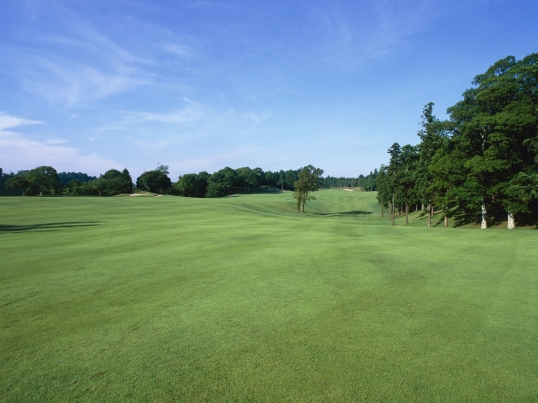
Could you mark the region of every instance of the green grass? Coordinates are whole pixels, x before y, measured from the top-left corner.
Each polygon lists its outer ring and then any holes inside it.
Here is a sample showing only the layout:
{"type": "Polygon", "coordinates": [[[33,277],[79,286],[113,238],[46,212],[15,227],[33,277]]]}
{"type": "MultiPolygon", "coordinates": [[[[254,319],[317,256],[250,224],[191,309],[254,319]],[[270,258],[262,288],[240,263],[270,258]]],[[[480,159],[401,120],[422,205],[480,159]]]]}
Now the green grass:
{"type": "Polygon", "coordinates": [[[67,198],[0,198],[0,402],[370,402],[538,402],[538,233],[534,231],[455,229],[391,226],[388,218],[380,219],[374,194],[325,189],[307,207],[307,214],[296,214],[291,193],[248,195],[209,200],[173,197],[67,198]]]}

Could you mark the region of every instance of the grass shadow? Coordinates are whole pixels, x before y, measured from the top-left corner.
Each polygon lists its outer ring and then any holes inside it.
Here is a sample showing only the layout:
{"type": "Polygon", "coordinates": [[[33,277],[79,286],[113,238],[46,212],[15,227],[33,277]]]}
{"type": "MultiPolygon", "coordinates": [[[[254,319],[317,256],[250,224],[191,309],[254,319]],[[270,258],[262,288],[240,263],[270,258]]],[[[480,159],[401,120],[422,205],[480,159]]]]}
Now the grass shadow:
{"type": "Polygon", "coordinates": [[[460,209],[456,209],[449,213],[449,218],[452,218],[454,221],[454,227],[459,227],[471,224],[475,224],[479,223],[480,218],[478,214],[474,213],[470,213],[466,211],[460,209]]]}
{"type": "Polygon", "coordinates": [[[18,233],[36,231],[40,231],[40,232],[56,230],[78,227],[98,226],[101,222],[62,222],[60,223],[47,223],[27,225],[4,225],[0,224],[0,234],[7,233],[18,233]]]}
{"type": "Polygon", "coordinates": [[[311,213],[315,215],[332,216],[361,216],[370,215],[374,213],[370,211],[365,211],[357,210],[355,211],[350,211],[331,213],[311,213]]]}

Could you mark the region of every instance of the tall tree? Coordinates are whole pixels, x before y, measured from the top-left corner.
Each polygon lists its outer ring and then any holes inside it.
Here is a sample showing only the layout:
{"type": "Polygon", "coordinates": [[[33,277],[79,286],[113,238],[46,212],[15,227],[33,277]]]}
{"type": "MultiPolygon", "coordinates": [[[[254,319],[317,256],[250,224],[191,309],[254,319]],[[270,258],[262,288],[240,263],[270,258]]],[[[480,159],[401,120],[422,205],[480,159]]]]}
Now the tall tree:
{"type": "Polygon", "coordinates": [[[395,213],[396,215],[395,206],[396,202],[400,203],[401,189],[399,182],[401,158],[401,148],[398,143],[394,143],[387,151],[390,155],[390,159],[389,164],[387,168],[387,172],[386,177],[388,187],[390,194],[390,203],[391,225],[394,226],[395,224],[395,213]]]}
{"type": "Polygon", "coordinates": [[[40,197],[43,193],[55,194],[58,189],[59,185],[59,180],[57,172],[53,167],[49,166],[40,166],[31,170],[30,170],[26,176],[26,179],[31,183],[35,185],[39,190],[40,197]]]}
{"type": "Polygon", "coordinates": [[[384,208],[388,208],[392,195],[388,174],[388,167],[384,165],[381,165],[378,175],[376,179],[376,186],[378,190],[376,197],[380,206],[380,216],[384,218],[384,208]]]}
{"type": "Polygon", "coordinates": [[[418,157],[415,179],[417,195],[423,205],[427,205],[428,223],[428,227],[430,227],[434,208],[435,196],[432,192],[431,184],[433,179],[429,167],[436,152],[443,147],[443,140],[447,135],[447,124],[438,120],[433,113],[434,102],[430,102],[424,106],[421,125],[422,127],[418,134],[421,141],[418,147],[418,157]]]}
{"type": "Polygon", "coordinates": [[[419,158],[417,151],[417,147],[407,144],[401,148],[401,151],[399,155],[399,171],[396,176],[398,181],[397,186],[401,198],[405,205],[405,212],[406,218],[405,225],[408,225],[409,221],[409,205],[416,200],[417,196],[416,187],[416,171],[419,158]]]}
{"type": "MultiPolygon", "coordinates": [[[[459,148],[466,156],[465,168],[467,177],[464,185],[469,197],[464,206],[474,209],[481,208],[481,228],[487,228],[487,217],[501,213],[511,206],[509,189],[513,178],[521,172],[531,175],[537,172],[535,160],[537,154],[531,145],[537,141],[538,125],[538,92],[536,83],[538,78],[538,53],[529,55],[519,62],[512,56],[499,60],[483,74],[476,76],[473,82],[474,87],[464,92],[462,101],[448,109],[451,119],[456,126],[453,137],[459,148]]],[[[513,213],[508,211],[509,216],[513,213]]]]}
{"type": "Polygon", "coordinates": [[[315,200],[315,197],[311,193],[319,189],[322,183],[321,180],[321,175],[323,174],[323,170],[310,165],[308,165],[300,170],[297,181],[295,181],[294,186],[295,190],[293,196],[296,199],[297,203],[298,212],[300,212],[302,206],[302,212],[305,212],[305,203],[309,200],[315,200]]]}

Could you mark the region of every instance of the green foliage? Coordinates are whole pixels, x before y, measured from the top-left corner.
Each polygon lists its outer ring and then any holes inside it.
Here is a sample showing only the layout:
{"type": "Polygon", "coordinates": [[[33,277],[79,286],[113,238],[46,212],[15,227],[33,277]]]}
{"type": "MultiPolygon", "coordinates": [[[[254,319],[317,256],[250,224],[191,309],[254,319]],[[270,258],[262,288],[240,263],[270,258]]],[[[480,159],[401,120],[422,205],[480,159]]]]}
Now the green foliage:
{"type": "Polygon", "coordinates": [[[78,183],[74,183],[75,186],[69,194],[75,195],[92,194],[98,193],[101,196],[112,196],[124,193],[132,193],[133,189],[132,179],[128,170],[126,168],[121,172],[115,169],[111,169],[96,179],[92,181],[87,185],[81,185],[78,183]]]}
{"type": "MultiPolygon", "coordinates": [[[[538,154],[534,146],[538,133],[538,93],[536,89],[536,78],[538,74],[538,54],[532,54],[517,62],[514,57],[508,57],[497,62],[484,73],[476,76],[473,83],[476,87],[464,92],[462,100],[448,110],[455,127],[453,140],[458,150],[466,156],[464,164],[466,178],[465,182],[466,192],[472,202],[469,206],[473,208],[479,203],[483,203],[494,214],[512,206],[518,208],[511,199],[514,191],[513,179],[521,173],[531,175],[537,172],[536,158],[538,154]]],[[[466,203],[462,203],[462,208],[466,208],[466,203]]]]}
{"type": "Polygon", "coordinates": [[[538,211],[538,174],[533,174],[529,175],[523,172],[520,172],[511,179],[505,193],[506,196],[505,203],[507,210],[515,214],[518,213],[533,213],[538,211]]]}
{"type": "Polygon", "coordinates": [[[433,113],[433,103],[428,103],[423,110],[418,153],[409,146],[401,148],[396,142],[389,150],[391,157],[389,164],[377,180],[379,202],[384,203],[389,196],[394,197],[397,204],[415,201],[443,207],[445,214],[457,207],[458,213],[474,220],[479,218],[482,208],[492,220],[499,220],[509,212],[523,217],[538,216],[538,207],[534,198],[534,178],[538,173],[538,54],[532,54],[519,61],[512,56],[498,61],[483,74],[477,75],[473,81],[474,87],[464,92],[462,100],[448,109],[450,121],[439,121],[433,113]]]}
{"type": "MultiPolygon", "coordinates": [[[[64,195],[75,196],[80,196],[97,195],[98,191],[92,186],[92,182],[85,183],[75,179],[69,182],[64,188],[63,193],[64,195]]],[[[95,179],[96,180],[99,182],[99,179],[95,179]]]]}
{"type": "Polygon", "coordinates": [[[187,174],[179,177],[179,180],[173,185],[175,194],[186,197],[196,197],[200,198],[205,197],[207,191],[209,178],[209,174],[204,171],[198,174],[187,174]]]}
{"type": "Polygon", "coordinates": [[[388,203],[392,198],[392,193],[391,188],[390,179],[388,175],[388,167],[384,165],[381,165],[378,174],[376,178],[376,186],[378,190],[376,197],[378,201],[378,203],[384,207],[388,207],[388,203]]]}
{"type": "Polygon", "coordinates": [[[146,191],[154,193],[158,193],[162,194],[166,193],[170,190],[172,186],[170,178],[168,177],[165,169],[158,169],[150,171],[145,172],[140,176],[138,177],[136,183],[137,189],[146,191]]]}
{"type": "Polygon", "coordinates": [[[322,183],[321,175],[323,174],[323,170],[310,165],[308,165],[300,170],[297,181],[293,184],[295,189],[293,195],[296,200],[298,213],[300,212],[302,206],[302,211],[305,212],[305,203],[309,200],[315,200],[315,197],[310,193],[317,190],[321,187],[322,183]]]}
{"type": "Polygon", "coordinates": [[[4,172],[2,168],[0,168],[0,196],[19,196],[23,195],[23,188],[19,187],[8,187],[6,182],[17,175],[12,172],[8,173],[4,172]]]}
{"type": "Polygon", "coordinates": [[[323,188],[329,189],[330,188],[342,188],[346,187],[351,188],[361,186],[360,181],[362,179],[364,179],[364,175],[360,175],[359,178],[352,178],[336,177],[328,176],[323,179],[323,188]]]}
{"type": "Polygon", "coordinates": [[[228,167],[224,168],[212,174],[209,179],[207,188],[206,197],[211,198],[216,198],[225,196],[231,194],[233,191],[234,183],[237,182],[239,177],[236,171],[228,167]]]}
{"type": "Polygon", "coordinates": [[[60,182],[64,185],[68,185],[71,181],[75,180],[81,183],[87,183],[93,180],[98,179],[94,176],[90,176],[85,173],[77,172],[62,172],[57,174],[60,182]]]}
{"type": "Polygon", "coordinates": [[[57,172],[53,167],[49,166],[41,166],[31,170],[27,172],[26,178],[29,182],[37,187],[39,191],[39,195],[46,194],[57,194],[60,187],[59,179],[57,172]]]}
{"type": "Polygon", "coordinates": [[[377,178],[379,174],[378,170],[376,169],[368,175],[367,176],[359,175],[359,177],[357,181],[357,185],[362,188],[366,191],[376,191],[377,189],[377,178]]]}
{"type": "Polygon", "coordinates": [[[22,189],[22,195],[29,196],[33,196],[37,194],[38,190],[37,186],[33,185],[28,179],[19,175],[8,178],[5,183],[6,189],[22,189]]]}

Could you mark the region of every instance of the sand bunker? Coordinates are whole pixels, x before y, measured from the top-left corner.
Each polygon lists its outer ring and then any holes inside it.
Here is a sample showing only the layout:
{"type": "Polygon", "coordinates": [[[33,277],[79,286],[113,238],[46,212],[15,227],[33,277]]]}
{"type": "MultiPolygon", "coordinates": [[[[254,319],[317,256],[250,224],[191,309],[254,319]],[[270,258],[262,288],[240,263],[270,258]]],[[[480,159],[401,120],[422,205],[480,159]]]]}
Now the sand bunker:
{"type": "Polygon", "coordinates": [[[352,192],[355,190],[346,188],[343,190],[352,192]]]}

